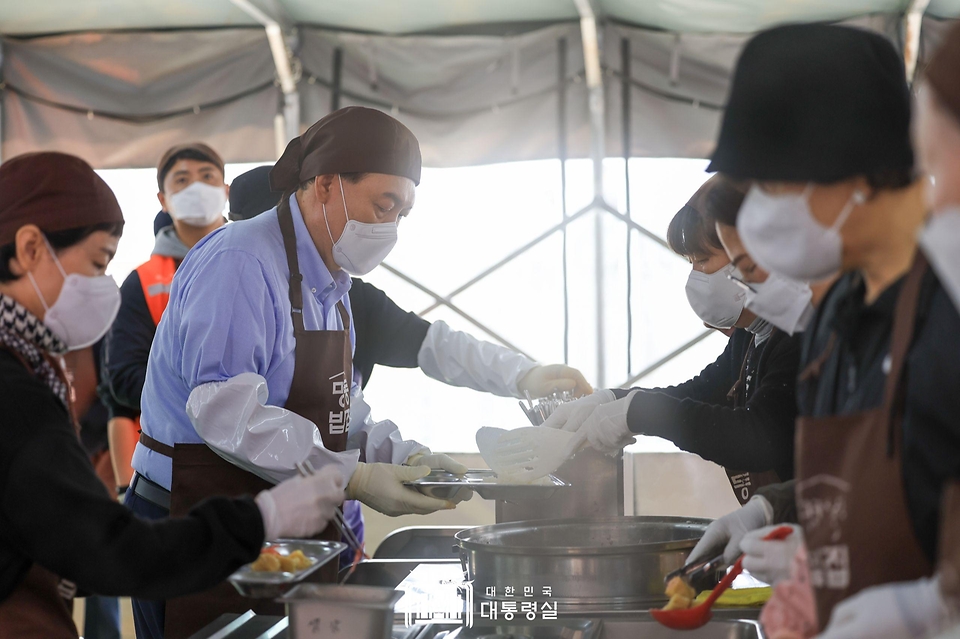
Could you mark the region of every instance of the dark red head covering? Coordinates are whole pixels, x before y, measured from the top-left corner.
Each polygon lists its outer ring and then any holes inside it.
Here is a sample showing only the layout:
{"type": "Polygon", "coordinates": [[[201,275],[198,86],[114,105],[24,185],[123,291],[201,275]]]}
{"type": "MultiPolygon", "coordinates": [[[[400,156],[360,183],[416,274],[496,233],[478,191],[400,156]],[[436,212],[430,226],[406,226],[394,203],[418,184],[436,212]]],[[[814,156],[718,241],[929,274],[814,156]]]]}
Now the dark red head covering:
{"type": "Polygon", "coordinates": [[[347,173],[379,173],[410,178],[415,184],[419,184],[421,172],[421,155],[418,141],[409,129],[391,116],[375,109],[353,106],[337,110],[321,119],[298,138],[291,141],[270,173],[270,185],[273,191],[287,192],[297,188],[301,183],[319,175],[347,173]]]}
{"type": "Polygon", "coordinates": [[[950,28],[925,70],[925,75],[928,83],[934,90],[941,103],[960,121],[960,23],[950,28]]]}
{"type": "Polygon", "coordinates": [[[26,224],[34,224],[47,233],[106,223],[123,223],[122,212],[113,192],[85,161],[75,156],[56,152],[39,152],[20,155],[0,164],[0,246],[12,243],[18,230],[26,224]]]}

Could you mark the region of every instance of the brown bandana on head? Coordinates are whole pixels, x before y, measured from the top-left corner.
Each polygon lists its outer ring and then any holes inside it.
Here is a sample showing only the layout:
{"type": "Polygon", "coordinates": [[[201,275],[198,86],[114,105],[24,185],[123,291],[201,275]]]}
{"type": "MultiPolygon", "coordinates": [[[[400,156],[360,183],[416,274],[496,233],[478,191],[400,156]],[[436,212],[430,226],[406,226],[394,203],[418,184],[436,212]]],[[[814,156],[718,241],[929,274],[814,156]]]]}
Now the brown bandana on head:
{"type": "Polygon", "coordinates": [[[391,116],[375,109],[354,106],[338,110],[322,118],[298,138],[291,141],[270,173],[270,186],[273,191],[289,192],[295,189],[303,182],[320,175],[350,173],[376,173],[406,177],[419,184],[421,172],[421,155],[418,141],[409,129],[391,116]]]}
{"type": "Polygon", "coordinates": [[[56,152],[39,152],[17,156],[0,165],[0,247],[13,242],[17,232],[23,225],[34,224],[47,233],[107,223],[123,223],[122,212],[112,191],[85,161],[75,156],[56,152]]]}

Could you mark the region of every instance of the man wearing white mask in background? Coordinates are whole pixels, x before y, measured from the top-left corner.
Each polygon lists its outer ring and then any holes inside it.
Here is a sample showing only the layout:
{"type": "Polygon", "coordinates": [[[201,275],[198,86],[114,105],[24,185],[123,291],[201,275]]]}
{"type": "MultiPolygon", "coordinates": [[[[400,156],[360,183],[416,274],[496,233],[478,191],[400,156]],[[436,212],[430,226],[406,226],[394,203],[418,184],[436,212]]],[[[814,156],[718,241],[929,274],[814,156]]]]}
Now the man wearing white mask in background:
{"type": "MultiPolygon", "coordinates": [[[[790,326],[790,331],[780,330],[744,306],[747,295],[738,280],[743,276],[724,251],[713,220],[721,210],[738,210],[745,193],[721,174],[711,177],[676,215],[668,226],[667,239],[672,250],[691,263],[686,292],[690,305],[706,326],[733,331],[724,352],[693,379],[672,387],[648,389],[605,389],[578,401],[560,406],[543,426],[577,432],[570,446],[572,451],[585,442],[604,453],[616,453],[638,434],[659,436],[724,467],[737,499],[744,504],[764,486],[793,478],[794,422],[796,416],[795,383],[800,354],[799,326],[790,326]]],[[[802,310],[808,301],[798,296],[799,305],[802,310]]]]}
{"type": "Polygon", "coordinates": [[[146,374],[148,356],[161,315],[166,307],[174,274],[189,250],[208,234],[224,225],[223,209],[229,194],[229,187],[224,180],[224,164],[218,153],[205,143],[195,142],[173,146],[163,154],[157,164],[158,198],[163,209],[172,219],[172,224],[161,229],[156,235],[155,246],[150,259],[130,273],[121,287],[121,306],[116,320],[105,338],[102,356],[102,379],[100,394],[109,410],[108,436],[118,489],[122,495],[132,478],[131,460],[139,434],[140,400],[146,374]]]}

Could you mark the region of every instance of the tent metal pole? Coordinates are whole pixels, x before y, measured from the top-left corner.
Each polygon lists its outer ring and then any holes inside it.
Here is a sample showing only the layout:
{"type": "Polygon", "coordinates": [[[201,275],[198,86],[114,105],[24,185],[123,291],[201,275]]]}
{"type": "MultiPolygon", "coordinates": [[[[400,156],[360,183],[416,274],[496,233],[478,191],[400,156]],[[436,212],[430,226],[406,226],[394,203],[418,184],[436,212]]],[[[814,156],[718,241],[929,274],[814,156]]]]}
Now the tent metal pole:
{"type": "MultiPolygon", "coordinates": [[[[621,39],[621,74],[622,78],[621,87],[621,112],[622,122],[621,126],[624,166],[626,217],[632,220],[629,163],[631,151],[631,88],[630,39],[625,37],[621,39]]],[[[632,352],[633,330],[632,303],[632,229],[628,225],[626,236],[626,284],[627,358],[627,376],[632,375],[632,352]]]]}
{"type": "Polygon", "coordinates": [[[600,58],[600,37],[596,21],[596,14],[590,0],[574,0],[580,16],[580,24],[589,106],[589,113],[591,128],[591,158],[593,166],[593,185],[595,209],[595,293],[596,315],[597,385],[601,388],[605,387],[605,319],[604,278],[603,205],[603,162],[605,155],[604,91],[600,58]]]}
{"type": "MultiPolygon", "coordinates": [[[[286,43],[283,32],[283,27],[278,19],[269,15],[249,0],[230,0],[235,6],[264,26],[268,42],[284,99],[283,108],[283,130],[288,141],[299,135],[300,104],[297,86],[297,79],[294,75],[291,52],[286,43]]],[[[284,148],[277,148],[278,158],[284,148]]]]}
{"type": "Polygon", "coordinates": [[[620,387],[623,388],[628,388],[640,380],[669,362],[710,336],[715,332],[713,329],[708,329],[673,351],[636,374],[626,380],[620,387]]]}
{"type": "Polygon", "coordinates": [[[904,15],[903,22],[904,40],[903,53],[907,82],[912,84],[918,61],[923,17],[931,0],[911,0],[910,4],[904,15]]]}
{"type": "MultiPolygon", "coordinates": [[[[566,193],[567,181],[566,170],[567,150],[566,85],[567,63],[567,42],[565,37],[558,39],[558,156],[560,160],[561,200],[562,222],[567,223],[567,208],[566,193]]],[[[562,268],[564,328],[563,337],[563,355],[565,364],[569,364],[569,295],[568,272],[568,236],[566,223],[562,231],[562,268]]]]}
{"type": "Polygon", "coordinates": [[[333,52],[333,64],[331,90],[331,97],[330,112],[337,111],[340,107],[343,58],[343,51],[341,47],[336,47],[333,52]]]}

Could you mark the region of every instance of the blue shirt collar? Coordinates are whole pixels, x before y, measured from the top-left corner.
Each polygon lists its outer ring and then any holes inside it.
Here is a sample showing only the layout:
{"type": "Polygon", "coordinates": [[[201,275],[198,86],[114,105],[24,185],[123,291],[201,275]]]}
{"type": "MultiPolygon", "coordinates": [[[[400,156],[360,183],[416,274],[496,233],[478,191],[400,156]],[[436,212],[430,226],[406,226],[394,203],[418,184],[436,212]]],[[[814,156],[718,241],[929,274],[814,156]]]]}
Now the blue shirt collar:
{"type": "Polygon", "coordinates": [[[290,197],[289,202],[296,234],[296,243],[300,269],[304,284],[322,306],[327,310],[348,294],[351,284],[350,276],[344,270],[339,270],[335,274],[331,273],[323,261],[308,231],[294,193],[290,197]]]}

